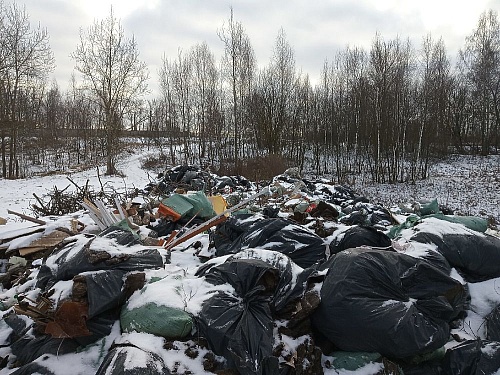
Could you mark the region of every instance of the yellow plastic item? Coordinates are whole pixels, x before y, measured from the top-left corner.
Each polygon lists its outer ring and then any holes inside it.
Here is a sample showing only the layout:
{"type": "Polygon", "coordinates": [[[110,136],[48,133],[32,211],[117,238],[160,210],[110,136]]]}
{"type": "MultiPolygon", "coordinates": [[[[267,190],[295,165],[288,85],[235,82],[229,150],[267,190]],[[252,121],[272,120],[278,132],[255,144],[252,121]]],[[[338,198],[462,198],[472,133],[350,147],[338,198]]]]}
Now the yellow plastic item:
{"type": "MultiPolygon", "coordinates": [[[[227,203],[225,199],[220,195],[215,195],[217,196],[209,196],[208,198],[211,203],[213,208],[217,215],[219,215],[226,211],[227,207],[227,203]]],[[[228,214],[225,215],[228,216],[228,214]]]]}

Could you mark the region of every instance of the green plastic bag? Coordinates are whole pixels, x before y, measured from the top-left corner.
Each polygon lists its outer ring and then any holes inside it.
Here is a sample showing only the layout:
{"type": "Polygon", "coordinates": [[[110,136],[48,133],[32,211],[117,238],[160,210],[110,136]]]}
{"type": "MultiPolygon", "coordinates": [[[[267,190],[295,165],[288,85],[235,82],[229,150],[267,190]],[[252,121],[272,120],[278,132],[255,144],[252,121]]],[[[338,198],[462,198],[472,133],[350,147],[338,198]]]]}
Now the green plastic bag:
{"type": "Polygon", "coordinates": [[[470,216],[446,215],[438,213],[439,214],[433,214],[426,217],[433,217],[450,222],[464,225],[467,228],[475,231],[484,233],[488,228],[488,223],[486,219],[478,217],[470,216]]]}
{"type": "Polygon", "coordinates": [[[128,309],[127,305],[121,310],[120,323],[123,332],[128,332],[134,331],[148,333],[170,339],[180,339],[186,337],[191,331],[193,326],[192,317],[183,310],[153,303],[149,303],[133,309],[128,309]]]}
{"type": "Polygon", "coordinates": [[[419,210],[418,213],[420,216],[424,216],[433,214],[440,213],[439,205],[438,204],[437,199],[434,199],[421,205],[419,210]]]}
{"type": "Polygon", "coordinates": [[[333,358],[332,362],[331,360],[332,367],[338,370],[343,370],[354,371],[370,363],[379,361],[382,357],[379,353],[361,352],[354,352],[336,351],[331,354],[333,358]]]}

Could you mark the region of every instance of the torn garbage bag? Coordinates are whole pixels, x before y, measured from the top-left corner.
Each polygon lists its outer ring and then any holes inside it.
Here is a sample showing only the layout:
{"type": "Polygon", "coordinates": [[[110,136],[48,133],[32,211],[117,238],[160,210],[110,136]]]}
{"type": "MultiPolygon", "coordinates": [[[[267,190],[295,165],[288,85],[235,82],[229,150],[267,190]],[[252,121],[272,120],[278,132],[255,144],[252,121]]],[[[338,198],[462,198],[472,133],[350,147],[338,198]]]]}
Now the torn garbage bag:
{"type": "Polygon", "coordinates": [[[450,332],[449,323],[458,317],[465,308],[468,300],[468,294],[463,285],[426,261],[395,252],[359,248],[342,251],[328,260],[322,267],[328,270],[321,292],[321,303],[312,316],[313,327],[340,349],[346,351],[358,351],[377,352],[391,358],[404,358],[432,351],[442,346],[448,341],[450,332]]]}
{"type": "Polygon", "coordinates": [[[273,294],[279,283],[279,275],[278,270],[269,264],[257,259],[236,259],[211,268],[205,276],[206,280],[215,285],[228,283],[234,287],[236,294],[220,292],[204,302],[202,310],[197,318],[197,326],[201,335],[207,340],[210,349],[218,355],[224,356],[232,367],[236,367],[241,374],[278,374],[278,359],[272,356],[273,330],[272,318],[269,304],[273,294]]]}
{"type": "Polygon", "coordinates": [[[275,218],[265,219],[257,217],[253,218],[235,216],[230,218],[223,223],[217,226],[214,236],[214,240],[217,256],[230,254],[234,254],[244,249],[251,248],[259,248],[276,251],[284,254],[291,258],[297,265],[303,268],[307,268],[318,262],[325,260],[327,245],[322,238],[302,226],[296,224],[289,220],[281,218],[275,218]]]}

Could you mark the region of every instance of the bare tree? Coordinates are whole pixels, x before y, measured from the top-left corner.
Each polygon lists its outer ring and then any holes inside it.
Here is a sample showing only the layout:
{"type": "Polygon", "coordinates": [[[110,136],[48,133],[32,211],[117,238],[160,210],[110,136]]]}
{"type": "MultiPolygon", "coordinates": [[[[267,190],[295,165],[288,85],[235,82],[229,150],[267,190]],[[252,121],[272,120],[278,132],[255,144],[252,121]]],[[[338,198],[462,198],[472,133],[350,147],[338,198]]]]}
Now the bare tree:
{"type": "Polygon", "coordinates": [[[262,72],[260,76],[258,89],[263,101],[263,116],[258,124],[262,145],[272,154],[277,154],[281,152],[284,134],[284,130],[291,126],[292,110],[290,107],[292,103],[297,90],[298,78],[295,66],[295,60],[293,50],[286,39],[283,29],[280,29],[269,66],[262,72]]]}
{"type": "Polygon", "coordinates": [[[195,46],[191,52],[191,57],[193,65],[193,74],[195,102],[195,126],[198,137],[198,153],[200,164],[204,163],[207,157],[210,164],[213,163],[214,156],[212,151],[216,149],[214,146],[214,139],[217,133],[217,126],[215,114],[216,114],[219,100],[218,86],[219,78],[219,73],[215,64],[215,59],[207,44],[203,43],[195,46]]]}
{"type": "Polygon", "coordinates": [[[413,182],[417,178],[426,178],[431,154],[431,148],[445,152],[448,142],[446,132],[448,128],[448,115],[452,81],[450,74],[450,65],[442,38],[434,42],[429,34],[423,41],[421,57],[421,73],[415,115],[410,123],[410,127],[418,129],[418,133],[412,134],[414,154],[414,159],[412,163],[410,177],[413,182]]]}
{"type": "Polygon", "coordinates": [[[19,134],[20,130],[25,129],[29,124],[33,124],[36,116],[32,111],[37,109],[37,104],[29,101],[39,101],[48,75],[54,68],[54,61],[52,52],[49,45],[49,37],[47,31],[39,26],[32,30],[26,10],[13,3],[10,7],[6,8],[0,2],[0,94],[1,98],[0,105],[0,119],[2,144],[1,148],[2,158],[2,173],[3,177],[15,178],[20,177],[18,157],[22,154],[18,150],[21,145],[19,134]],[[6,141],[7,132],[8,136],[8,156],[6,141]]]}
{"type": "Polygon", "coordinates": [[[223,74],[229,85],[231,91],[230,98],[232,110],[233,132],[233,156],[235,168],[238,168],[241,142],[241,132],[245,123],[244,118],[246,102],[249,99],[255,73],[255,59],[254,52],[249,39],[241,23],[234,20],[232,7],[228,25],[224,25],[218,33],[219,37],[224,45],[223,74]]]}
{"type": "Polygon", "coordinates": [[[493,146],[498,150],[500,143],[499,133],[500,129],[500,24],[497,12],[490,10],[481,15],[476,29],[467,37],[464,49],[460,51],[460,62],[462,71],[471,91],[471,99],[475,104],[476,134],[480,139],[480,152],[485,155],[490,152],[490,147],[493,146]]]}
{"type": "Polygon", "coordinates": [[[402,43],[399,38],[388,42],[383,40],[377,34],[370,52],[370,67],[369,76],[373,87],[374,109],[372,126],[373,130],[372,135],[373,154],[372,173],[375,182],[394,182],[401,177],[402,169],[402,162],[405,157],[406,130],[410,105],[409,101],[411,82],[411,64],[412,52],[410,42],[402,43]]]}
{"type": "Polygon", "coordinates": [[[106,146],[106,174],[116,174],[115,158],[117,154],[119,136],[123,126],[124,114],[134,107],[136,100],[146,92],[148,75],[146,64],[139,59],[139,52],[135,38],[126,39],[121,22],[114,16],[112,8],[110,14],[105,20],[97,21],[87,29],[80,31],[80,41],[76,49],[71,56],[76,62],[76,70],[82,74],[86,88],[100,108],[103,118],[106,146]]]}

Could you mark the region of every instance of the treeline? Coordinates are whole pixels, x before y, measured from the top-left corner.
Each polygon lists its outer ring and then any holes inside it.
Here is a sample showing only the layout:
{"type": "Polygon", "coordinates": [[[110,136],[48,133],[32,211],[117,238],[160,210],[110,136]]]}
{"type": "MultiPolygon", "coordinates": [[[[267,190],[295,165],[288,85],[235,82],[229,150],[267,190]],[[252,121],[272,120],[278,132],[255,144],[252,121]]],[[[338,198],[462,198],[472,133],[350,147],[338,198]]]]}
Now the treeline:
{"type": "Polygon", "coordinates": [[[26,11],[14,6],[1,8],[0,53],[0,117],[2,144],[2,177],[19,178],[32,164],[43,163],[51,155],[50,162],[58,169],[57,163],[97,163],[106,158],[108,173],[115,173],[114,163],[121,147],[119,141],[124,129],[144,136],[145,140],[159,147],[164,158],[171,164],[192,163],[220,168],[224,166],[234,173],[242,173],[252,159],[279,161],[319,174],[334,173],[339,181],[347,182],[359,173],[367,174],[376,182],[414,181],[426,177],[433,159],[454,152],[486,155],[498,152],[500,144],[500,26],[497,13],[492,10],[484,12],[452,64],[443,40],[425,36],[418,47],[401,38],[386,40],[377,33],[368,51],[354,46],[338,52],[333,61],[325,61],[319,81],[312,84],[307,74],[297,69],[293,47],[288,43],[284,30],[279,31],[269,63],[263,68],[257,68],[255,52],[242,24],[234,19],[233,12],[217,32],[225,52],[218,60],[206,43],[197,44],[175,56],[164,56],[159,74],[160,94],[154,99],[144,100],[148,77],[146,66],[138,58],[139,49],[133,38],[127,39],[119,21],[112,14],[82,32],[80,43],[72,54],[76,67],[70,90],[62,93],[55,82],[47,89],[46,76],[54,64],[44,29],[31,30],[26,11]],[[26,51],[26,58],[18,59],[19,51],[26,51]]]}

